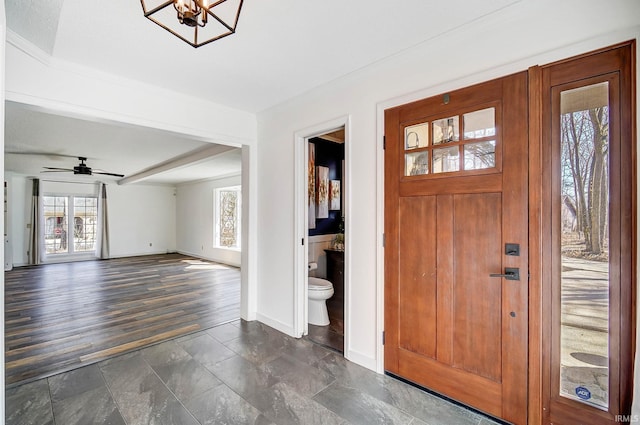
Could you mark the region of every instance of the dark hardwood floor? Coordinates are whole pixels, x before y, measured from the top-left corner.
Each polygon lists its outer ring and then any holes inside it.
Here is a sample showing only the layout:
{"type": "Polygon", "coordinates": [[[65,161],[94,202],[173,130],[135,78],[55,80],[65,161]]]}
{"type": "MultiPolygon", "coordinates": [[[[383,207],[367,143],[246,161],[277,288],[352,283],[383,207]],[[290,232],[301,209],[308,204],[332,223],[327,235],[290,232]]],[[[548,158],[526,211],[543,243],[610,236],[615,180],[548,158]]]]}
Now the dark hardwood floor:
{"type": "Polygon", "coordinates": [[[24,267],[5,272],[5,365],[7,388],[26,382],[97,362],[125,352],[224,323],[240,317],[240,269],[177,254],[168,254],[96,261],[91,261],[24,267]]]}

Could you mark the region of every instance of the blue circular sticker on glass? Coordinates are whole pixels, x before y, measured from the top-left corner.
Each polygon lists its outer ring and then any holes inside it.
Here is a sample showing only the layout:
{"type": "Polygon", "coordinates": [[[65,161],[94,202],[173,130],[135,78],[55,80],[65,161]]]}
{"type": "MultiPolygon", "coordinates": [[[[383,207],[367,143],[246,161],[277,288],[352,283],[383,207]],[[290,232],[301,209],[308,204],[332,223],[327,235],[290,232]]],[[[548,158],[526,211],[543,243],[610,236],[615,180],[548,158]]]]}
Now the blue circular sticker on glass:
{"type": "Polygon", "coordinates": [[[577,396],[581,399],[583,400],[587,400],[591,398],[591,393],[586,387],[580,386],[576,387],[575,391],[577,396]]]}

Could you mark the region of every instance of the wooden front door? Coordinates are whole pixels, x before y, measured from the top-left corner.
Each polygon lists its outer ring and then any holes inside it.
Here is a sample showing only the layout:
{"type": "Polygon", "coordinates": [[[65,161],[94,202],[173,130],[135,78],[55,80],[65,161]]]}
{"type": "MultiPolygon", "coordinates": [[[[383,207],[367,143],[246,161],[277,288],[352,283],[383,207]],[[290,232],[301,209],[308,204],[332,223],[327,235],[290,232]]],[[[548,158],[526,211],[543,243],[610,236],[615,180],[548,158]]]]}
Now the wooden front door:
{"type": "Polygon", "coordinates": [[[387,110],[385,116],[385,365],[387,371],[495,416],[517,424],[526,423],[527,411],[528,237],[528,166],[527,159],[528,139],[527,72],[518,74],[387,110]]]}

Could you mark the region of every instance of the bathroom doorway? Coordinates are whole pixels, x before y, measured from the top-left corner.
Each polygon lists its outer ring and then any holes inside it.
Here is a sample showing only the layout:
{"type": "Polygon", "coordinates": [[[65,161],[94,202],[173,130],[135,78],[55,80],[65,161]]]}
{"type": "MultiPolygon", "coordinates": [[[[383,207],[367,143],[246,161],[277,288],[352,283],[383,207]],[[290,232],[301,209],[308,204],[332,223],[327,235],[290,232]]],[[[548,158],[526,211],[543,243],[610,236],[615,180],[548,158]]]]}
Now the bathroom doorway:
{"type": "MultiPolygon", "coordinates": [[[[308,170],[307,174],[309,191],[308,202],[308,242],[309,276],[325,280],[331,283],[333,293],[326,301],[314,299],[312,286],[308,287],[310,303],[325,303],[328,317],[328,324],[321,318],[316,318],[313,307],[309,309],[308,322],[308,338],[315,342],[344,353],[344,249],[345,245],[344,232],[344,185],[345,129],[342,127],[337,130],[308,139],[308,170]]],[[[325,291],[329,297],[331,291],[325,291]]],[[[316,280],[310,283],[323,282],[316,280]]]]}
{"type": "Polygon", "coordinates": [[[296,192],[297,204],[296,227],[301,243],[296,253],[296,333],[314,342],[344,354],[347,346],[346,341],[348,294],[347,252],[348,243],[348,184],[347,156],[348,132],[347,119],[342,119],[296,134],[296,192]]]}

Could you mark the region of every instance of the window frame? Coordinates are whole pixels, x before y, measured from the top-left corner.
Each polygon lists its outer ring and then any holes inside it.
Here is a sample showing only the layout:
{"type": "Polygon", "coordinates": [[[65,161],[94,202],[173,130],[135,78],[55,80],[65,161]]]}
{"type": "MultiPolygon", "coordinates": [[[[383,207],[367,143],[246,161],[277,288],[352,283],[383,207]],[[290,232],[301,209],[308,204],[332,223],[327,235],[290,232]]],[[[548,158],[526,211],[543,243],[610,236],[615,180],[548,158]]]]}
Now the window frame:
{"type": "Polygon", "coordinates": [[[52,192],[42,193],[40,221],[42,223],[39,237],[41,241],[43,258],[57,258],[70,257],[79,258],[83,257],[94,258],[97,252],[99,234],[98,234],[100,215],[100,204],[98,196],[94,194],[62,193],[52,192]],[[46,240],[47,230],[47,222],[49,218],[53,218],[56,222],[55,217],[47,217],[45,210],[45,198],[66,198],[67,202],[66,244],[67,248],[66,252],[48,252],[46,240]],[[75,198],[90,198],[95,199],[96,205],[95,228],[94,246],[93,250],[86,250],[76,251],[74,242],[76,226],[76,211],[75,198]]]}
{"type": "Polygon", "coordinates": [[[242,235],[242,189],[241,185],[233,185],[213,189],[213,242],[212,244],[214,249],[220,249],[232,251],[241,251],[242,235]],[[225,191],[233,191],[237,192],[237,204],[235,217],[236,225],[236,245],[232,246],[225,246],[220,244],[220,235],[221,237],[220,226],[221,217],[220,215],[221,193],[225,191]]]}

